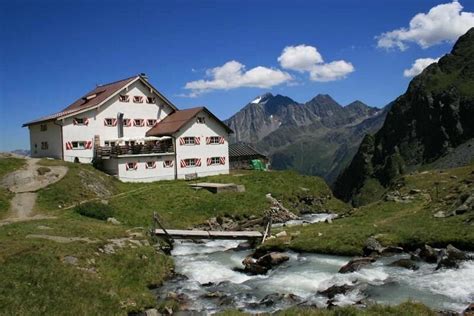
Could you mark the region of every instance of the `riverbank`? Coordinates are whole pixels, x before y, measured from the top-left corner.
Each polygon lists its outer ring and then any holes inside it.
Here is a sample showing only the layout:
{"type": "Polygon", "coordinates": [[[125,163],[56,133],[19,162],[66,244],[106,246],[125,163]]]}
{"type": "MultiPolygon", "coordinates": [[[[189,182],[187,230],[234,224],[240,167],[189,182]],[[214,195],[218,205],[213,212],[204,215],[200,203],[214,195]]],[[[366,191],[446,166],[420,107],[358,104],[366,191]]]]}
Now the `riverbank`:
{"type": "Polygon", "coordinates": [[[445,247],[449,244],[464,250],[474,250],[474,213],[473,209],[474,189],[474,164],[467,166],[453,169],[425,171],[404,176],[387,192],[382,200],[353,210],[347,215],[328,223],[317,223],[312,225],[281,228],[287,232],[287,236],[270,240],[264,246],[276,249],[290,249],[302,252],[310,252],[352,256],[363,254],[363,249],[368,238],[373,236],[384,246],[398,246],[408,250],[414,250],[426,244],[437,247],[445,247]]]}
{"type": "MultiPolygon", "coordinates": [[[[68,172],[60,181],[38,191],[38,197],[31,213],[31,218],[15,222],[5,221],[0,232],[0,272],[2,279],[0,290],[0,310],[8,315],[67,314],[87,314],[120,315],[142,311],[157,306],[156,298],[150,290],[161,285],[165,279],[172,275],[174,261],[154,246],[156,242],[147,233],[152,224],[152,212],[156,210],[167,227],[185,228],[204,223],[211,217],[226,216],[242,220],[251,216],[262,216],[270,206],[265,195],[270,192],[287,203],[301,208],[345,210],[348,206],[332,197],[329,189],[323,181],[317,178],[300,176],[295,173],[250,173],[213,177],[213,182],[232,182],[245,185],[247,192],[232,192],[215,195],[207,191],[190,189],[186,181],[170,181],[147,184],[130,184],[122,183],[88,165],[75,164],[52,160],[41,160],[37,167],[67,166],[68,172]],[[104,210],[96,205],[107,205],[113,220],[91,218],[104,210]],[[75,205],[83,201],[93,201],[93,204],[85,204],[88,212],[77,213],[75,205]],[[309,206],[301,201],[308,197],[317,197],[318,201],[309,206]]],[[[1,158],[0,163],[0,174],[5,175],[25,165],[23,159],[1,158]]],[[[7,216],[8,205],[12,195],[5,189],[5,209],[2,216],[7,216]]]]}

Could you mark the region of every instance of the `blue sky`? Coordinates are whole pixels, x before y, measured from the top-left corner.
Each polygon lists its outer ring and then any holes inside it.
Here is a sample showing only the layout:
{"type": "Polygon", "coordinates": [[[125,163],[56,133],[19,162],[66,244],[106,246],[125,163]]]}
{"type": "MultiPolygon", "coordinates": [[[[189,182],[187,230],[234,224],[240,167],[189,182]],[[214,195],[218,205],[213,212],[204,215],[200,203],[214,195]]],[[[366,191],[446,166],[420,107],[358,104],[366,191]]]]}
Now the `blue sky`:
{"type": "Polygon", "coordinates": [[[27,129],[20,126],[26,121],[58,111],[95,86],[145,72],[153,85],[180,108],[204,105],[222,119],[228,118],[256,96],[268,91],[289,96],[298,102],[305,102],[319,93],[328,93],[343,105],[357,99],[373,106],[384,106],[405,91],[410,78],[404,76],[404,72],[419,58],[437,58],[450,51],[453,37],[465,26],[473,22],[474,1],[460,1],[450,17],[461,23],[439,22],[437,14],[445,14],[446,8],[420,18],[425,25],[411,30],[408,23],[418,13],[427,13],[436,6],[450,1],[413,0],[365,1],[351,0],[291,1],[81,1],[1,1],[0,6],[1,35],[0,58],[0,100],[2,127],[0,151],[29,147],[27,129]],[[286,64],[279,58],[288,46],[286,64]],[[384,32],[394,32],[381,37],[384,32]]]}

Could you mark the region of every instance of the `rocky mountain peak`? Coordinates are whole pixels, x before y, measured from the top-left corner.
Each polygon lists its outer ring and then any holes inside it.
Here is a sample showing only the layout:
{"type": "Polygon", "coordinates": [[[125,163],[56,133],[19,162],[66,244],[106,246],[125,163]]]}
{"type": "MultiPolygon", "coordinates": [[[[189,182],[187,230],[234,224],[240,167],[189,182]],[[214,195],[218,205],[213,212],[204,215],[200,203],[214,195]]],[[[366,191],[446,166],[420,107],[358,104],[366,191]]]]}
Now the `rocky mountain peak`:
{"type": "Polygon", "coordinates": [[[458,147],[474,138],[474,129],[471,124],[474,116],[474,27],[458,39],[452,51],[430,66],[412,80],[406,92],[391,103],[385,122],[379,131],[360,146],[349,167],[340,174],[334,186],[335,195],[358,206],[373,201],[402,174],[426,164],[432,164],[449,154],[458,147]]]}
{"type": "Polygon", "coordinates": [[[318,94],[318,95],[309,101],[308,103],[314,103],[322,106],[331,107],[340,107],[341,105],[334,100],[330,95],[326,94],[318,94]]]}

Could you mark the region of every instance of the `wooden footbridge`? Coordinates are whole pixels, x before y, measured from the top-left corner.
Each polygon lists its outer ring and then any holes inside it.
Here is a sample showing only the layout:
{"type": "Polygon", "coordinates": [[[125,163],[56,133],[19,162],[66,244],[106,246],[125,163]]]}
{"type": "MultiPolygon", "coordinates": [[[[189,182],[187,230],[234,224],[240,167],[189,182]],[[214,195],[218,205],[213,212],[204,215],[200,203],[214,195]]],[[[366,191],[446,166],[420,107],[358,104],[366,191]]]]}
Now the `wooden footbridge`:
{"type": "Polygon", "coordinates": [[[259,239],[263,238],[263,233],[256,231],[216,231],[194,230],[176,230],[170,229],[166,230],[162,229],[155,229],[155,235],[160,236],[170,236],[174,239],[259,239]]]}
{"type": "Polygon", "coordinates": [[[260,239],[262,244],[270,234],[271,224],[272,224],[271,217],[267,222],[265,232],[255,231],[218,231],[196,230],[187,230],[165,229],[159,220],[157,213],[155,211],[153,218],[155,226],[151,232],[156,236],[164,237],[168,242],[171,245],[174,239],[224,239],[247,240],[255,241],[260,239]],[[157,224],[160,228],[155,228],[157,224]]]}

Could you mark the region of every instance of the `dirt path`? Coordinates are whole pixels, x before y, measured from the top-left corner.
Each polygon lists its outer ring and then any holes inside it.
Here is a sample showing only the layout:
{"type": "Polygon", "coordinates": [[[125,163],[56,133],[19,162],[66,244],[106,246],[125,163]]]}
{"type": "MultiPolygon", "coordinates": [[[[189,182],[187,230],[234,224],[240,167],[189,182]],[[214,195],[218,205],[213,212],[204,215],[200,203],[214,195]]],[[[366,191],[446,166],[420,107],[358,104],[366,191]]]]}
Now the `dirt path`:
{"type": "Polygon", "coordinates": [[[11,222],[12,219],[18,220],[32,218],[33,209],[37,198],[37,191],[47,186],[60,180],[66,175],[68,168],[64,166],[50,166],[46,167],[38,166],[37,163],[40,160],[36,158],[26,158],[26,166],[7,175],[2,180],[2,185],[15,194],[10,205],[11,216],[0,222],[0,227],[2,222],[11,222]]]}

